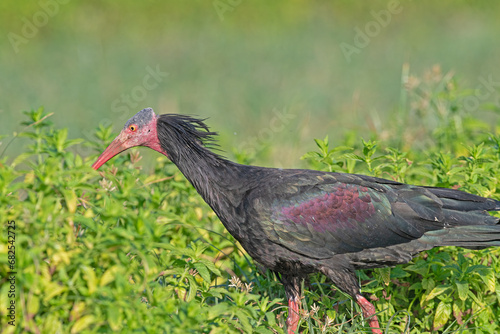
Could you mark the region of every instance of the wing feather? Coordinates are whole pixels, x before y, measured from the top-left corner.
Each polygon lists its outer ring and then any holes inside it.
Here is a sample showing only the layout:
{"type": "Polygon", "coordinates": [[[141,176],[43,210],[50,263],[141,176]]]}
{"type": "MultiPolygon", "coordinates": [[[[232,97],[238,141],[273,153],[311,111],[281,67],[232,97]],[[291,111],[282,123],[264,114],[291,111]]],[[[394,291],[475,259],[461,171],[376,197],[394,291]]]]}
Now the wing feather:
{"type": "Polygon", "coordinates": [[[260,224],[267,237],[271,240],[291,250],[313,258],[328,258],[336,254],[358,252],[366,249],[389,246],[409,242],[420,237],[427,231],[443,228],[443,203],[439,197],[424,188],[406,185],[392,181],[374,182],[375,178],[361,177],[351,174],[326,173],[317,175],[296,175],[282,181],[278,187],[273,188],[273,193],[283,194],[271,201],[260,200],[259,204],[260,224]]]}

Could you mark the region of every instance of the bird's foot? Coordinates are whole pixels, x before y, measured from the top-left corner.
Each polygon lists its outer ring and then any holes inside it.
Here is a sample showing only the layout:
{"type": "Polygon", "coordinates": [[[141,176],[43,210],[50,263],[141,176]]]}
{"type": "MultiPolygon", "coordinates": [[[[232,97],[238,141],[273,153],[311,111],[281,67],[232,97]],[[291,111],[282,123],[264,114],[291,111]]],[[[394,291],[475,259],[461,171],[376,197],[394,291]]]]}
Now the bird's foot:
{"type": "Polygon", "coordinates": [[[380,328],[377,316],[375,315],[376,311],[376,310],[373,304],[372,304],[365,298],[361,295],[357,294],[359,295],[356,295],[356,300],[358,304],[361,308],[363,312],[363,316],[367,319],[372,330],[372,334],[382,334],[382,332],[380,328]]]}
{"type": "Polygon", "coordinates": [[[289,311],[288,317],[286,321],[287,328],[288,332],[288,334],[292,334],[296,333],[297,328],[300,317],[299,313],[300,297],[293,297],[288,299],[289,311]]]}

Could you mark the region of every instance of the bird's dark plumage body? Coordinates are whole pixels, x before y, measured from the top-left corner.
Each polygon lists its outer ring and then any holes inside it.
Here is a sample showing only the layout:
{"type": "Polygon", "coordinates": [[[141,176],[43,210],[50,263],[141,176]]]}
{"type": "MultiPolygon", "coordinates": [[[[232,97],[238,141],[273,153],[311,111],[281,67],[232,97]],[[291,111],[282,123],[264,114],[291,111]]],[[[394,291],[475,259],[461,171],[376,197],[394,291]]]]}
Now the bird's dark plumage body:
{"type": "MultiPolygon", "coordinates": [[[[305,170],[267,168],[242,165],[231,162],[210,151],[205,145],[212,142],[213,134],[201,120],[179,115],[154,115],[152,109],[144,109],[130,120],[122,132],[145,119],[154,119],[159,144],[144,144],[168,156],[193,185],[218,216],[227,229],[254,259],[271,270],[280,273],[289,299],[297,305],[300,280],[312,272],[321,272],[329,277],[336,286],[356,299],[368,314],[369,303],[360,295],[358,284],[354,273],[355,269],[382,267],[408,262],[417,253],[438,246],[458,246],[478,249],[493,246],[500,246],[500,226],[498,218],[489,215],[488,211],[500,210],[500,202],[452,189],[414,186],[369,176],[305,170]]],[[[297,318],[290,324],[296,327],[297,318]]]]}

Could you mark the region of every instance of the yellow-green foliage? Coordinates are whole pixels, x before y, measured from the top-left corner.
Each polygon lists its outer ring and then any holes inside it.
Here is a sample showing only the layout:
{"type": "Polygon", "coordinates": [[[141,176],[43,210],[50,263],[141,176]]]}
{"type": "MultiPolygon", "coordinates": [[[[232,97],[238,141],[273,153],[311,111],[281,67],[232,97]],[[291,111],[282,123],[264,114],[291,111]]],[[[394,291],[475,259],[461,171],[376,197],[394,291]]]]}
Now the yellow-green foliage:
{"type": "MultiPolygon", "coordinates": [[[[1,333],[88,333],[92,332],[197,333],[282,333],[287,310],[282,286],[273,274],[260,272],[176,168],[165,157],[159,157],[150,173],[141,171],[139,149],[119,156],[97,172],[89,167],[113,137],[109,127],[96,130],[97,141],[91,143],[67,139],[67,130],[54,128],[43,109],[28,112],[27,128],[19,135],[31,138],[30,147],[11,160],[4,157],[0,161],[0,219],[2,226],[0,241],[0,314],[1,333]],[[15,220],[16,278],[16,326],[6,323],[9,285],[6,278],[9,271],[6,224],[15,220]],[[78,154],[78,144],[94,148],[94,156],[83,157],[78,154]]],[[[495,134],[496,128],[471,117],[460,106],[453,80],[449,79],[445,84],[420,83],[418,87],[422,93],[410,95],[410,108],[395,116],[396,122],[387,125],[386,133],[372,134],[363,141],[360,134],[348,134],[341,146],[331,149],[328,139],[316,141],[318,149],[303,156],[311,168],[368,174],[415,184],[454,187],[485,196],[498,198],[498,173],[500,161],[500,138],[495,134]]],[[[500,274],[499,249],[472,251],[455,248],[437,248],[418,256],[411,263],[393,268],[358,272],[363,291],[375,301],[381,325],[391,332],[450,332],[461,329],[471,333],[491,333],[499,331],[500,274]]],[[[369,331],[356,305],[330,285],[324,276],[313,275],[305,290],[300,331],[304,333],[356,333],[369,331]]]]}

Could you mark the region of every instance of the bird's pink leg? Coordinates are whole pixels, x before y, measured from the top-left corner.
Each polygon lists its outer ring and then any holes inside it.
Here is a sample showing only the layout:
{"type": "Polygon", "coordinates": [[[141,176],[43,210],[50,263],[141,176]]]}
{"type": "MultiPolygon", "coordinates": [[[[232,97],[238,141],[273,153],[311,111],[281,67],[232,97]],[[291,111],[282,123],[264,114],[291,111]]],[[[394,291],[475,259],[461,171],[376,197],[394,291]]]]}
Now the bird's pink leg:
{"type": "Polygon", "coordinates": [[[377,317],[375,314],[376,310],[373,304],[372,304],[365,298],[362,295],[358,294],[356,296],[356,300],[358,304],[361,308],[362,309],[364,318],[368,320],[369,324],[372,329],[372,333],[377,334],[382,334],[377,317]]]}
{"type": "Polygon", "coordinates": [[[298,323],[300,319],[299,311],[300,299],[295,297],[292,297],[288,299],[289,310],[288,315],[286,322],[288,333],[289,334],[293,334],[295,333],[297,329],[298,323]]]}

